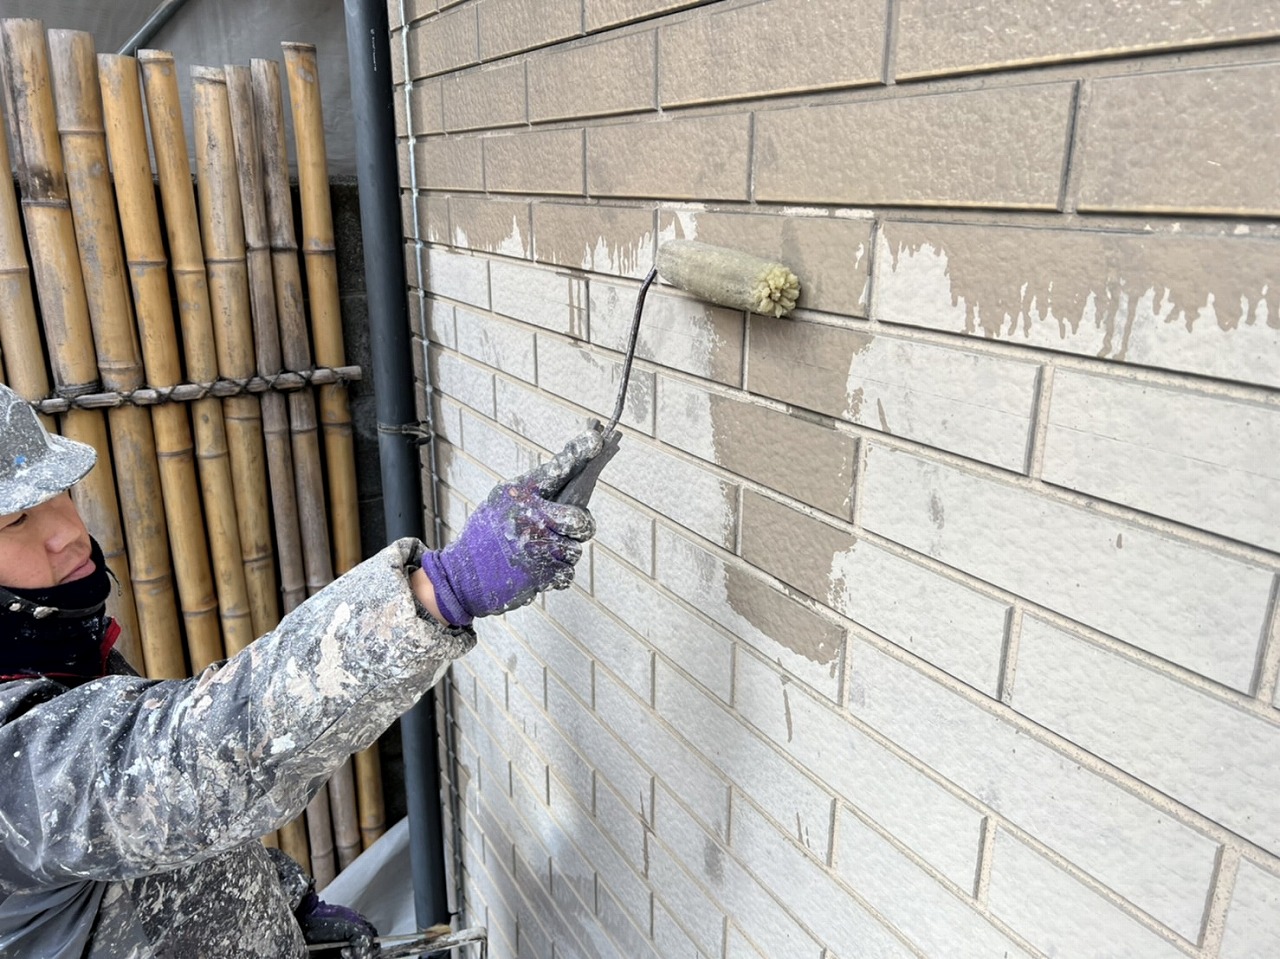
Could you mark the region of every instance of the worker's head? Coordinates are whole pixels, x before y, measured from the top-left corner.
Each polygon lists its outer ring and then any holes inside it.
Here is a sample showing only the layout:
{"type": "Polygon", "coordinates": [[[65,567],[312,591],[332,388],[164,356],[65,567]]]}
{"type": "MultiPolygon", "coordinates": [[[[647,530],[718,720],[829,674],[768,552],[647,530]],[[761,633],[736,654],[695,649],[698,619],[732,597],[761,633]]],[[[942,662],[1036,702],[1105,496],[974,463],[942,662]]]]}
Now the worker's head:
{"type": "Polygon", "coordinates": [[[0,587],[18,591],[45,590],[84,579],[97,571],[102,564],[83,523],[67,491],[90,471],[96,460],[96,452],[91,446],[48,433],[31,405],[6,386],[0,385],[0,587]]]}

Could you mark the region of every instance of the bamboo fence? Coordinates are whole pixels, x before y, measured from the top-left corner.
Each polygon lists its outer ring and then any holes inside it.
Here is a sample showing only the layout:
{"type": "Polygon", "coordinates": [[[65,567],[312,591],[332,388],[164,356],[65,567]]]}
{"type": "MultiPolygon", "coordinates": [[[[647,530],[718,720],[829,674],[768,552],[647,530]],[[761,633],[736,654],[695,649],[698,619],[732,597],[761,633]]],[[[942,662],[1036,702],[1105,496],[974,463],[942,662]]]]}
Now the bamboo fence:
{"type": "MultiPolygon", "coordinates": [[[[223,70],[198,66],[191,69],[199,213],[219,374],[226,379],[247,378],[256,372],[244,236],[229,106],[223,70]]],[[[273,627],[279,618],[269,505],[261,406],[256,395],[238,395],[224,400],[226,431],[235,485],[235,504],[254,634],[259,635],[273,627]]],[[[240,651],[229,647],[228,654],[240,651]]]]}
{"type": "MultiPolygon", "coordinates": [[[[314,45],[287,42],[283,46],[294,125],[303,234],[302,248],[305,262],[316,361],[323,366],[343,366],[344,361],[336,255],[317,64],[314,45]]],[[[336,573],[341,574],[357,564],[361,557],[351,415],[346,385],[323,386],[319,392],[321,420],[328,463],[330,514],[336,573]]]]}
{"type": "MultiPolygon", "coordinates": [[[[96,447],[100,463],[72,492],[121,586],[110,608],[123,627],[120,648],[135,667],[154,678],[192,675],[275,627],[279,617],[361,560],[348,382],[361,374],[344,360],[332,218],[314,47],[284,43],[299,171],[303,243],[297,243],[285,146],[283,94],[278,63],[256,59],[251,66],[191,67],[197,189],[193,181],[174,58],[162,51],[140,51],[137,58],[96,54],[85,32],[45,29],[38,20],[0,19],[0,67],[9,140],[0,134],[0,168],[17,171],[0,186],[0,376],[35,405],[51,428],[96,447]]],[[[386,828],[375,746],[337,773],[302,818],[269,837],[311,870],[321,888],[386,828]]]]}
{"type": "MultiPolygon", "coordinates": [[[[257,373],[266,378],[284,370],[267,227],[261,156],[256,126],[250,70],[248,66],[228,66],[223,69],[234,143],[233,167],[237,173],[243,222],[242,234],[245,253],[257,373]]],[[[305,581],[286,399],[280,392],[267,392],[260,396],[284,612],[294,609],[305,597],[305,581]]]]}
{"type": "MultiPolygon", "coordinates": [[[[99,374],[105,388],[125,392],[145,383],[126,269],[120,243],[93,44],[89,33],[54,29],[48,33],[58,125],[99,374]]],[[[163,507],[155,439],[149,411],[124,404],[107,412],[119,496],[147,675],[174,679],[186,674],[163,507]]]]}
{"type": "MultiPolygon", "coordinates": [[[[132,285],[147,383],[160,387],[176,387],[182,380],[166,260],[147,145],[137,65],[134,59],[102,54],[98,58],[101,93],[111,167],[115,178],[122,233],[132,285]]],[[[202,511],[188,410],[178,402],[152,406],[162,494],[177,579],[189,659],[196,670],[222,657],[222,643],[217,602],[202,511]]],[[[142,383],[129,386],[136,391],[142,383]]]]}
{"type": "MultiPolygon", "coordinates": [[[[172,55],[158,51],[138,52],[168,243],[188,378],[201,384],[217,381],[218,371],[210,302],[175,65],[172,55]]],[[[222,629],[222,648],[209,651],[214,656],[191,664],[197,670],[221,657],[224,650],[242,649],[255,638],[234,504],[234,487],[222,403],[207,397],[195,400],[192,408],[200,482],[222,629]]]]}
{"type": "MultiPolygon", "coordinates": [[[[272,271],[284,366],[291,370],[311,369],[312,361],[293,217],[278,63],[257,58],[251,63],[254,101],[262,157],[272,271]]],[[[308,389],[288,393],[289,414],[305,570],[307,595],[312,595],[333,580],[333,571],[324,497],[323,474],[314,393],[308,389]]]]}

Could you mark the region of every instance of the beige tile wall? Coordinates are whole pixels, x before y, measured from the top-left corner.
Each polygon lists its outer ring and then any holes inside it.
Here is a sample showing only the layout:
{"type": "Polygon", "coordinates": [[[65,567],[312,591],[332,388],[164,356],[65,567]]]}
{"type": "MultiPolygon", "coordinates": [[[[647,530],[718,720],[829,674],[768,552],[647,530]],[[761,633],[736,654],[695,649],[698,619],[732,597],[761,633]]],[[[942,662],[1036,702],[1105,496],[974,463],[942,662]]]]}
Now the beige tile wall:
{"type": "Polygon", "coordinates": [[[1280,230],[1280,15],[1275,4],[1233,0],[1212,3],[986,0],[391,0],[412,321],[438,439],[423,455],[429,518],[450,538],[495,481],[526,468],[612,406],[635,295],[661,241],[691,237],[790,262],[804,285],[791,320],[742,315],[659,284],[648,299],[618,454],[592,503],[600,528],[571,589],[481,626],[479,647],[453,670],[443,708],[451,878],[466,921],[489,926],[495,958],[1176,957],[1270,959],[1280,954],[1280,230]]]}

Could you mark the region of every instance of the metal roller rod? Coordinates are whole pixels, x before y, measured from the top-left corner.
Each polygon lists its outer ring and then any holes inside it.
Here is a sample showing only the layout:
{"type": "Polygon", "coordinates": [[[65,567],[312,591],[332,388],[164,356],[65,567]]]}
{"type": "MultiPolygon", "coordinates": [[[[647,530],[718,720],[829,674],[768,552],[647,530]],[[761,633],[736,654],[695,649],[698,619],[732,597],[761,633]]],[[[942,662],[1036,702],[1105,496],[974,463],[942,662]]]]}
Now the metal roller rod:
{"type": "Polygon", "coordinates": [[[649,271],[638,292],[628,343],[625,354],[621,380],[613,414],[602,434],[607,437],[615,431],[624,408],[627,389],[635,352],[645,299],[648,291],[658,274],[656,266],[649,271]]]}

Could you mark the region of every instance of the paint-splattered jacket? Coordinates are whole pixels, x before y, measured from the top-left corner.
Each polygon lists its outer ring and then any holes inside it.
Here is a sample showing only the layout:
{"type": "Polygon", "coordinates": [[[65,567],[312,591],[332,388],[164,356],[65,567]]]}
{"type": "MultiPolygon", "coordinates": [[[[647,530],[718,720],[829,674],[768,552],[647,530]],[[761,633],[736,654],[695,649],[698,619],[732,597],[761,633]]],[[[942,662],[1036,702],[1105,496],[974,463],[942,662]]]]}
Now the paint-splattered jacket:
{"type": "Polygon", "coordinates": [[[307,954],[274,865],[258,839],[295,816],[346,756],[369,745],[475,642],[473,631],[442,626],[416,604],[408,585],[405,565],[416,561],[422,546],[403,539],[357,567],[287,616],[276,629],[235,657],[185,681],[157,681],[115,674],[71,688],[43,678],[0,684],[0,955],[53,959],[293,959],[307,954]]]}

